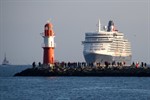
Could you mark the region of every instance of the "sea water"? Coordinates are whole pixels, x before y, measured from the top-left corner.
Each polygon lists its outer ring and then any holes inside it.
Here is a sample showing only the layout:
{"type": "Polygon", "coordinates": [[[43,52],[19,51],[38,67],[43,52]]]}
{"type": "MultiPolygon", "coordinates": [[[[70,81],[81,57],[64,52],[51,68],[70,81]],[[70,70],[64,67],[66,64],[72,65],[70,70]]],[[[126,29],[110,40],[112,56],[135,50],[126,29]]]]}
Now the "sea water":
{"type": "MultiPolygon", "coordinates": [[[[10,76],[6,75],[8,76],[0,76],[0,100],[150,100],[150,77],[16,77],[10,76]]],[[[6,70],[4,71],[8,73],[10,73],[9,71],[7,72],[6,70]]],[[[22,70],[20,69],[18,70],[14,70],[17,71],[22,70]]],[[[18,67],[17,69],[20,67],[16,66],[18,67]]]]}

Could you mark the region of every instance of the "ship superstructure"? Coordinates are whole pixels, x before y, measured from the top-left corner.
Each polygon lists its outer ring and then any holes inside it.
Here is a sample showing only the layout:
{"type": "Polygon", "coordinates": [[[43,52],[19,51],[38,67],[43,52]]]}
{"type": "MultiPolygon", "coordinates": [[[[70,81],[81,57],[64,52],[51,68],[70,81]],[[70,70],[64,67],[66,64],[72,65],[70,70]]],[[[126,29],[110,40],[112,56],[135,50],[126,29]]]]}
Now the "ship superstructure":
{"type": "Polygon", "coordinates": [[[131,47],[130,43],[126,38],[125,40],[124,35],[123,33],[118,31],[115,27],[114,22],[111,20],[109,21],[108,26],[104,26],[102,30],[101,27],[100,21],[99,19],[98,27],[98,31],[96,32],[89,32],[85,33],[85,40],[81,42],[84,46],[84,50],[83,51],[84,57],[87,63],[95,63],[95,62],[103,64],[106,62],[112,63],[115,62],[115,63],[120,62],[118,63],[122,62],[127,65],[130,65],[131,63],[132,54],[131,51],[131,47]]]}

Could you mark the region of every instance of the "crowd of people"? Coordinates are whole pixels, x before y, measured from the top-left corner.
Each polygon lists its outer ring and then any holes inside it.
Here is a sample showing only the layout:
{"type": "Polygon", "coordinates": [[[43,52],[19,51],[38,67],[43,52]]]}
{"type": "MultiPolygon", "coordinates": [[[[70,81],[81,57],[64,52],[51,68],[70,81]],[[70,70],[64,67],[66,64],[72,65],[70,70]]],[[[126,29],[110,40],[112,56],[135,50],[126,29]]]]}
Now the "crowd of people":
{"type": "Polygon", "coordinates": [[[42,64],[39,62],[37,65],[34,61],[32,65],[33,67],[33,68],[26,70],[28,71],[22,72],[22,75],[31,75],[36,76],[34,75],[41,76],[150,76],[150,67],[147,67],[147,64],[143,62],[139,63],[138,61],[137,63],[133,62],[130,66],[125,66],[123,62],[112,63],[104,62],[104,64],[100,63],[95,63],[77,62],[56,62],[52,65],[42,64]]]}
{"type": "MultiPolygon", "coordinates": [[[[116,62],[118,63],[114,62],[110,63],[106,61],[103,63],[103,64],[99,62],[97,63],[93,63],[79,62],[56,62],[52,65],[58,67],[58,66],[65,67],[77,68],[84,67],[106,67],[104,68],[113,67],[130,67],[130,66],[126,66],[125,63],[126,62],[116,62]]],[[[135,63],[134,61],[131,65],[131,68],[132,67],[136,67],[136,68],[141,67],[145,67],[148,65],[146,63],[142,62],[141,63],[137,62],[135,63]]],[[[37,66],[36,62],[33,62],[32,65],[33,68],[38,67],[39,65],[39,67],[43,66],[43,63],[42,65],[40,61],[37,66]]]]}
{"type": "Polygon", "coordinates": [[[148,65],[146,63],[142,62],[141,63],[137,62],[135,63],[134,61],[131,66],[135,66],[136,68],[141,67],[146,67],[148,65]]]}

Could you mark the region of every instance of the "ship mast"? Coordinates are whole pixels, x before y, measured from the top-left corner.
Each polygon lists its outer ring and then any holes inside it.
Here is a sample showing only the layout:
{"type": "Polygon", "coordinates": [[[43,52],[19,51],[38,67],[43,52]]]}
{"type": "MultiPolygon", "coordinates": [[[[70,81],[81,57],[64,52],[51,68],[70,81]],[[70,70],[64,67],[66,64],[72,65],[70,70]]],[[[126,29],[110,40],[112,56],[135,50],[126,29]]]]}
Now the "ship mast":
{"type": "Polygon", "coordinates": [[[4,62],[6,62],[7,61],[6,54],[5,52],[4,58],[4,62]]]}
{"type": "Polygon", "coordinates": [[[99,18],[98,25],[98,33],[100,33],[101,29],[101,25],[100,20],[99,18]]]}

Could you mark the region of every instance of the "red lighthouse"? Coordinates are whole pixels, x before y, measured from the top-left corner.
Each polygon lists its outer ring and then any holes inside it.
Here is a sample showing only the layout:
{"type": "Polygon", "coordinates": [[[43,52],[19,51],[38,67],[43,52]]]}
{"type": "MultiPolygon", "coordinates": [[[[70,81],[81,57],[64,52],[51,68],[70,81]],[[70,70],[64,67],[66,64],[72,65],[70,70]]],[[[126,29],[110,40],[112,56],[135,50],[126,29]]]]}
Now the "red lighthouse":
{"type": "Polygon", "coordinates": [[[54,63],[54,50],[55,46],[54,39],[55,35],[53,31],[53,26],[51,22],[47,22],[44,27],[44,35],[43,33],[44,42],[43,51],[44,49],[43,60],[43,64],[49,65],[53,65],[54,63]]]}

